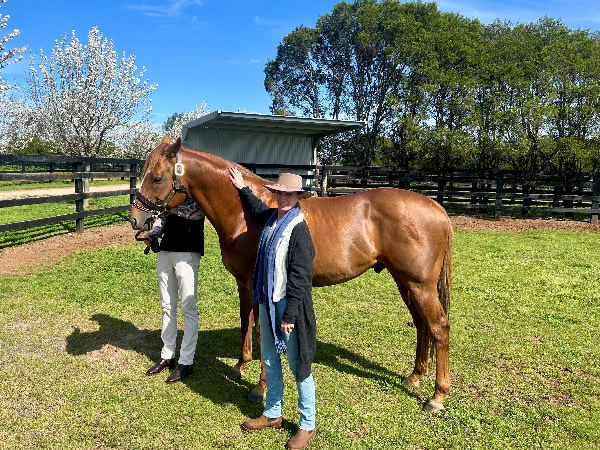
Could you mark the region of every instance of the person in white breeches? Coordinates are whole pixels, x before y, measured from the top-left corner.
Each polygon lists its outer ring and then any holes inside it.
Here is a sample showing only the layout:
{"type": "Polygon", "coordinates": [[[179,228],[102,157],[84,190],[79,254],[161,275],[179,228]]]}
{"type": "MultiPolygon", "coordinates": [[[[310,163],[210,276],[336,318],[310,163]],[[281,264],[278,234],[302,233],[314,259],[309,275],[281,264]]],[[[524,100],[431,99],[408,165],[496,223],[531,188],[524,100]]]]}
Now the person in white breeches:
{"type": "Polygon", "coordinates": [[[183,380],[192,373],[198,334],[197,288],[200,259],[203,252],[203,234],[204,214],[193,202],[178,208],[177,212],[159,216],[147,238],[146,245],[152,245],[158,250],[157,259],[157,274],[162,313],[161,326],[161,336],[163,343],[159,361],[147,370],[146,375],[155,375],[167,368],[175,369],[166,379],[166,383],[174,383],[183,380]],[[181,298],[181,312],[184,322],[184,331],[179,354],[178,366],[175,368],[175,358],[177,334],[177,310],[178,298],[181,298]],[[161,236],[160,245],[155,241],[161,236]]]}

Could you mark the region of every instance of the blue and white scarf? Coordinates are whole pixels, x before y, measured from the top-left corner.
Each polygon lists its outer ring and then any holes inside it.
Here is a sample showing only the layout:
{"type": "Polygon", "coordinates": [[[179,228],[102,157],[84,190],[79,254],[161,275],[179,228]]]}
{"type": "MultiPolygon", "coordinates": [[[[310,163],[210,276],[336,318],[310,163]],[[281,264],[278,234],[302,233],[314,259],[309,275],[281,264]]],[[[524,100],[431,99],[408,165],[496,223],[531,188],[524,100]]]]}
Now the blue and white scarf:
{"type": "MultiPolygon", "coordinates": [[[[261,304],[266,300],[270,318],[271,329],[275,343],[275,347],[278,353],[282,353],[286,351],[287,346],[280,329],[276,325],[275,303],[281,298],[274,298],[274,287],[276,283],[279,284],[281,280],[275,280],[276,270],[276,256],[279,245],[282,240],[285,233],[289,244],[289,237],[293,228],[299,221],[304,219],[298,205],[296,205],[286,213],[281,220],[276,223],[278,213],[276,209],[267,222],[261,234],[253,276],[253,285],[252,298],[253,302],[261,304]],[[288,234],[284,232],[290,227],[288,234]]],[[[287,244],[284,249],[279,248],[287,253],[287,244]]]]}

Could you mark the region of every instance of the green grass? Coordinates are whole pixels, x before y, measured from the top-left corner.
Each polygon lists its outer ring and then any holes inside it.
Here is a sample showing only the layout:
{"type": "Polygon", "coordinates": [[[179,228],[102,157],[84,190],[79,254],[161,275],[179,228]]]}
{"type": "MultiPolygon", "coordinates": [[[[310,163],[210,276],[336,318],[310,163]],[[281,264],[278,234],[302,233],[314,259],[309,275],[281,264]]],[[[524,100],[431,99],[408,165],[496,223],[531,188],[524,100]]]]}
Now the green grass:
{"type": "MultiPolygon", "coordinates": [[[[411,321],[388,273],[368,273],[343,285],[313,289],[318,326],[318,351],[313,369],[317,391],[317,435],[311,448],[418,449],[592,448],[600,446],[600,351],[597,325],[600,321],[600,233],[594,232],[543,231],[515,233],[456,231],[455,236],[450,352],[451,390],[441,414],[423,414],[422,405],[433,393],[434,375],[426,375],[418,392],[406,389],[400,382],[410,373],[414,361],[415,331],[406,324],[411,321]]],[[[193,376],[183,384],[165,385],[165,376],[147,377],[143,374],[160,354],[160,311],[155,276],[156,255],[144,256],[141,244],[81,252],[32,275],[3,277],[0,293],[0,347],[4,361],[0,368],[3,385],[0,397],[0,448],[282,448],[298,422],[295,385],[287,369],[283,429],[244,435],[238,424],[261,413],[263,407],[246,403],[246,396],[260,374],[258,362],[251,363],[245,379],[235,383],[223,377],[237,359],[239,348],[239,315],[236,284],[221,264],[217,236],[209,228],[199,284],[200,333],[193,376]]]]}

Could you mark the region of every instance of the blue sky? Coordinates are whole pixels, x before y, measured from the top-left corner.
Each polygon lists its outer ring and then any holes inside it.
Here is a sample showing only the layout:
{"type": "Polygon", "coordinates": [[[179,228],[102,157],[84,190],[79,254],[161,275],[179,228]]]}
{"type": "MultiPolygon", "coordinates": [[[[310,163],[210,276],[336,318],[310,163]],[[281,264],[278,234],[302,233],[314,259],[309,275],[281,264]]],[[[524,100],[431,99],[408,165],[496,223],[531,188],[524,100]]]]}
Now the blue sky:
{"type": "MultiPolygon", "coordinates": [[[[264,90],[264,67],[267,61],[275,57],[277,46],[284,36],[300,25],[314,26],[318,17],[331,11],[338,0],[101,0],[9,0],[0,7],[0,14],[10,14],[8,26],[0,36],[17,27],[22,34],[8,43],[10,48],[28,45],[28,51],[50,53],[55,41],[74,30],[80,41],[86,42],[89,29],[97,25],[104,36],[112,40],[118,53],[135,54],[138,66],[146,66],[145,78],[159,86],[152,96],[153,121],[162,124],[171,113],[191,110],[205,100],[211,111],[220,110],[269,113],[270,98],[264,90]]],[[[453,12],[488,23],[498,19],[519,23],[535,22],[544,15],[563,21],[568,27],[600,31],[600,0],[445,0],[437,2],[439,10],[453,12]]],[[[2,76],[10,83],[27,69],[27,58],[2,70],[2,76]]]]}

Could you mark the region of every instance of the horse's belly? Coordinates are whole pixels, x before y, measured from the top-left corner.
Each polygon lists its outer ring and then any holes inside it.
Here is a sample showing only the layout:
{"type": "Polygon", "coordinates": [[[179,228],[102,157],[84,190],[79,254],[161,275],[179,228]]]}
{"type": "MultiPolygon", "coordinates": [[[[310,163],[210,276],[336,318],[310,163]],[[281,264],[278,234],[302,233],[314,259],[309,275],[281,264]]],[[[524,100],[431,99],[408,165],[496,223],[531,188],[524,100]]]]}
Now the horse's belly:
{"type": "Polygon", "coordinates": [[[338,254],[334,254],[321,258],[317,253],[313,265],[314,269],[313,280],[313,286],[317,287],[338,284],[352,279],[362,274],[374,265],[376,261],[372,258],[363,258],[351,260],[345,259],[338,254]]]}

